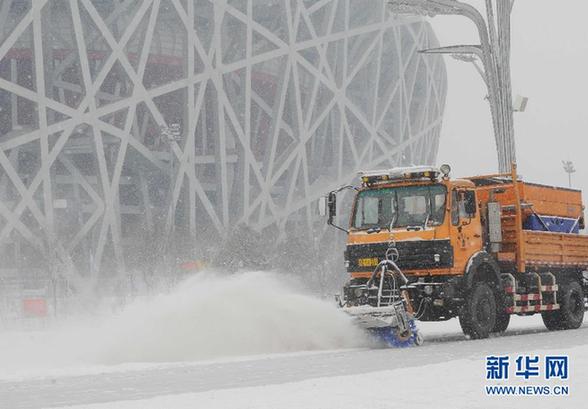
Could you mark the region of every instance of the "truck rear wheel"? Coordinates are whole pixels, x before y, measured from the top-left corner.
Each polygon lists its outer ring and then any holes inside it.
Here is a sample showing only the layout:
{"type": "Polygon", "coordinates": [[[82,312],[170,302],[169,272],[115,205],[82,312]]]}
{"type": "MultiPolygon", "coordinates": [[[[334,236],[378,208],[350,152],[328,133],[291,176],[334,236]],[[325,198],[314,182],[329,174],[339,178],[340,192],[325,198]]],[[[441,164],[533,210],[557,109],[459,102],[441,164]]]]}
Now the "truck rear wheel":
{"type": "Polygon", "coordinates": [[[466,297],[466,301],[459,315],[459,321],[463,332],[471,338],[476,339],[487,338],[494,328],[496,323],[496,301],[493,291],[487,283],[481,282],[475,284],[468,296],[466,297]]]}
{"type": "Polygon", "coordinates": [[[584,317],[584,296],[581,285],[576,280],[571,282],[560,284],[560,288],[557,294],[560,306],[560,310],[548,311],[542,313],[543,321],[547,329],[551,330],[576,329],[582,325],[584,317]]]}
{"type": "Polygon", "coordinates": [[[561,316],[558,311],[547,311],[541,313],[543,322],[546,328],[551,331],[555,331],[563,329],[561,321],[561,316]]]}

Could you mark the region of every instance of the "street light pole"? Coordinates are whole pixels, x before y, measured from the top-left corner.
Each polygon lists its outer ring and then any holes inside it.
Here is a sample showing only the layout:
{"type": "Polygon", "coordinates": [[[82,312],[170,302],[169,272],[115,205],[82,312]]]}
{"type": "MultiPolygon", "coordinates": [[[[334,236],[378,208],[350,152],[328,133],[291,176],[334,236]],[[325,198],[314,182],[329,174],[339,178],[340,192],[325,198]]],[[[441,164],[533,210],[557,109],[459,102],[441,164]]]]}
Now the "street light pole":
{"type": "Polygon", "coordinates": [[[418,14],[433,17],[440,15],[459,15],[467,18],[475,24],[478,31],[480,41],[480,45],[462,45],[425,50],[422,52],[437,54],[449,54],[460,59],[464,59],[474,62],[473,58],[477,58],[482,62],[483,70],[476,66],[483,78],[487,88],[493,127],[497,147],[499,172],[509,172],[512,163],[516,163],[516,156],[514,140],[513,114],[510,69],[510,16],[514,0],[496,0],[496,17],[492,0],[485,0],[487,19],[474,7],[469,4],[454,0],[388,0],[393,12],[403,14],[418,14]]]}
{"type": "Polygon", "coordinates": [[[176,212],[176,204],[174,201],[174,196],[175,168],[175,162],[173,145],[178,143],[181,139],[182,135],[180,123],[173,123],[168,126],[161,126],[161,135],[167,143],[169,150],[169,185],[170,189],[169,196],[169,210],[166,228],[167,237],[164,256],[167,260],[167,267],[171,269],[171,273],[175,264],[175,260],[172,256],[173,250],[175,250],[176,212]]]}
{"type": "Polygon", "coordinates": [[[168,126],[161,126],[161,133],[167,142],[169,149],[169,169],[170,191],[170,228],[171,230],[175,229],[175,204],[173,200],[173,188],[175,173],[175,164],[173,148],[173,144],[178,143],[181,139],[181,128],[179,123],[173,123],[168,126]]]}

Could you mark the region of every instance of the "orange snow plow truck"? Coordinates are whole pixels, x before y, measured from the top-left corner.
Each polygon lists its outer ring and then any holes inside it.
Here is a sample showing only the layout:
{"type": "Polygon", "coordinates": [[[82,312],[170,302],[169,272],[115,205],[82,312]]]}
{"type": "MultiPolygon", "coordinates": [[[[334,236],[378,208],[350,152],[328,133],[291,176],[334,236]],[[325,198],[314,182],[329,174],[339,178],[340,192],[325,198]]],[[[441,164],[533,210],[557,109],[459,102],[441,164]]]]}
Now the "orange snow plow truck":
{"type": "Polygon", "coordinates": [[[335,225],[337,191],[329,193],[324,200],[324,210],[329,216],[329,224],[346,231],[348,236],[344,262],[351,277],[344,287],[340,302],[343,308],[361,308],[363,312],[385,308],[388,301],[397,303],[401,299],[411,318],[427,321],[443,321],[457,316],[464,333],[472,338],[486,338],[490,333],[506,331],[512,314],[523,315],[541,314],[546,327],[550,330],[575,329],[582,325],[588,290],[588,283],[585,271],[588,267],[588,236],[579,233],[584,227],[583,205],[580,191],[525,182],[518,178],[514,164],[511,173],[451,179],[449,165],[443,165],[440,169],[429,167],[396,168],[382,171],[361,172],[361,187],[343,187],[356,189],[349,230],[335,225]]]}

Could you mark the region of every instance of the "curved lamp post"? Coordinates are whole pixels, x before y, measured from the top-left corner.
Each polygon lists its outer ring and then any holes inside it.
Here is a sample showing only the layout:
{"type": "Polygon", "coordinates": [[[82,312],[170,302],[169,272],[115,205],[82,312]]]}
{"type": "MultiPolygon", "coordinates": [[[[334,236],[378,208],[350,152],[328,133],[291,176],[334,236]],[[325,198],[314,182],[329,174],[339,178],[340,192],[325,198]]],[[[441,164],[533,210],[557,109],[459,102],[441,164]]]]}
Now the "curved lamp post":
{"type": "Polygon", "coordinates": [[[474,23],[478,31],[480,41],[480,45],[460,45],[423,50],[421,52],[431,54],[449,54],[458,59],[474,63],[475,67],[482,76],[487,87],[493,126],[497,147],[499,171],[506,173],[510,171],[511,164],[516,162],[516,156],[514,140],[513,114],[510,69],[510,14],[514,0],[496,0],[497,17],[494,16],[494,8],[491,0],[486,0],[486,9],[487,21],[477,9],[470,5],[456,0],[388,0],[392,12],[400,14],[418,14],[433,17],[440,15],[458,15],[466,17],[474,23]],[[483,69],[476,65],[476,59],[480,59],[483,69]]]}

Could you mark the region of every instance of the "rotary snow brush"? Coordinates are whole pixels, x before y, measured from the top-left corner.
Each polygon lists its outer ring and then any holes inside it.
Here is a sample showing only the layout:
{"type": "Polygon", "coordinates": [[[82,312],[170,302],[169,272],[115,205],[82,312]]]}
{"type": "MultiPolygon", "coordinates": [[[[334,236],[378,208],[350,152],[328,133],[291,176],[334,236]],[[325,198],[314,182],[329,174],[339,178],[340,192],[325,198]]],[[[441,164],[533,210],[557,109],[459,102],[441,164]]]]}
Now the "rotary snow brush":
{"type": "Polygon", "coordinates": [[[365,283],[348,282],[343,291],[343,298],[339,300],[339,304],[343,311],[353,317],[357,324],[368,331],[375,337],[392,347],[405,347],[423,344],[423,339],[416,326],[413,310],[406,291],[402,288],[409,282],[393,260],[393,255],[387,254],[388,258],[378,263],[369,280],[365,283]]]}

